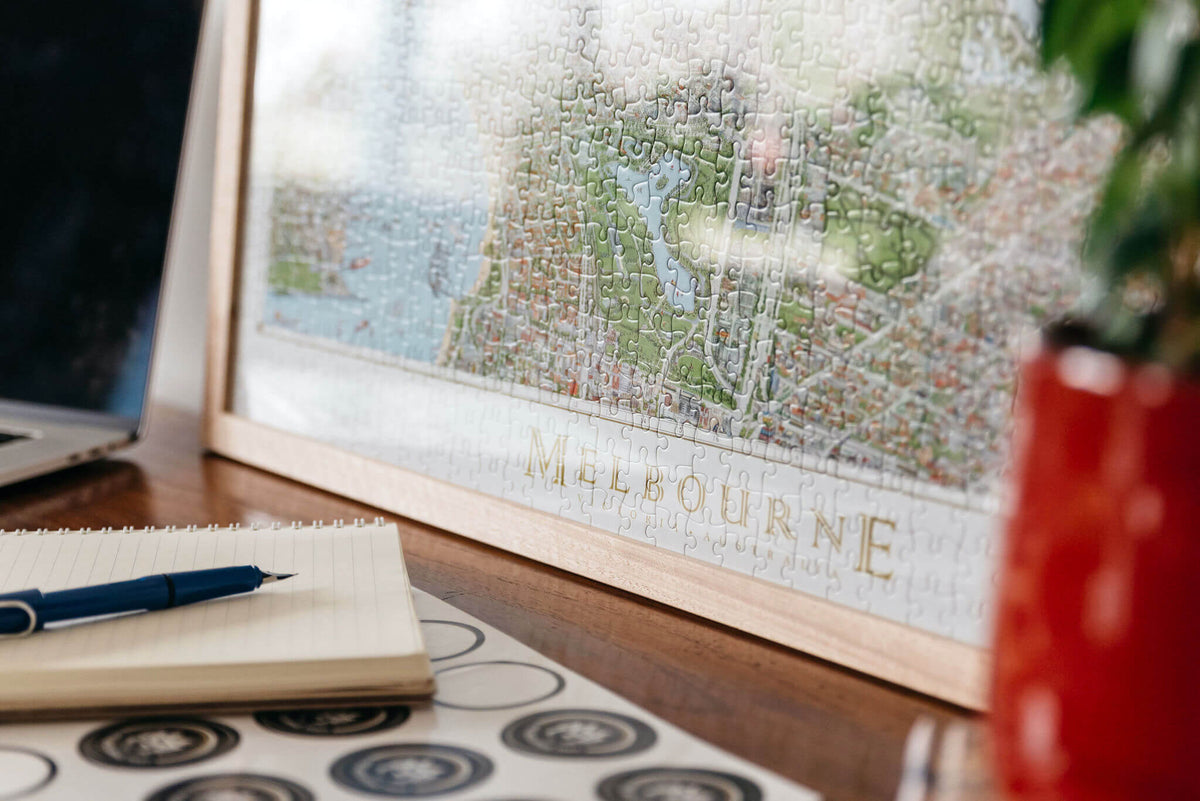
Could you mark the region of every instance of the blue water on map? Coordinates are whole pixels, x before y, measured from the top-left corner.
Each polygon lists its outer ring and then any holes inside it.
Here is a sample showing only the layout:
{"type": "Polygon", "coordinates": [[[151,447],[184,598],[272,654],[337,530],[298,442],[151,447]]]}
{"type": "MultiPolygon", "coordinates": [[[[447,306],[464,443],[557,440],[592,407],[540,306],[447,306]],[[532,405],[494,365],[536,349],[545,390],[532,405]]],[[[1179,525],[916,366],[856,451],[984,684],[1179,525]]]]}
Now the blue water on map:
{"type": "Polygon", "coordinates": [[[645,221],[648,235],[651,239],[651,250],[657,275],[667,301],[677,309],[693,313],[695,309],[695,290],[693,277],[670,252],[665,237],[664,207],[667,197],[683,182],[690,178],[691,169],[675,153],[666,153],[646,173],[618,163],[611,166],[617,182],[624,190],[645,221]]]}
{"type": "Polygon", "coordinates": [[[375,213],[352,218],[347,227],[343,267],[338,273],[348,293],[344,296],[267,292],[263,322],[304,334],[425,362],[435,362],[450,318],[452,301],[467,294],[478,277],[482,262],[480,246],[487,224],[486,198],[476,198],[474,203],[449,204],[418,199],[400,200],[373,206],[375,213]],[[348,265],[363,264],[365,259],[371,260],[356,270],[348,265]]]}
{"type": "MultiPolygon", "coordinates": [[[[329,200],[345,206],[344,246],[336,256],[340,263],[319,265],[321,269],[335,271],[344,288],[317,294],[267,292],[262,322],[315,337],[424,362],[435,362],[450,320],[453,301],[467,294],[479,276],[484,261],[479,249],[488,223],[487,168],[474,108],[451,69],[434,79],[420,72],[429,26],[437,22],[426,3],[397,5],[381,19],[383,37],[392,44],[366,56],[369,67],[361,78],[376,100],[354,118],[362,132],[357,172],[330,188],[329,200]]],[[[333,231],[314,230],[308,240],[322,242],[333,231]]]]}

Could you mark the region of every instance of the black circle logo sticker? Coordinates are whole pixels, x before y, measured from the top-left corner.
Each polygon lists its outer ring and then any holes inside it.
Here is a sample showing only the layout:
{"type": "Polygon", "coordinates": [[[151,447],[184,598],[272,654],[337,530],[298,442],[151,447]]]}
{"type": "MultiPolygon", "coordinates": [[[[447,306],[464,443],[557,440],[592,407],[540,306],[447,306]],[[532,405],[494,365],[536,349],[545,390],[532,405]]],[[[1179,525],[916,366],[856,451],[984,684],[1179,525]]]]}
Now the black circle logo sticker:
{"type": "Polygon", "coordinates": [[[93,731],[84,737],[79,744],[80,753],[89,761],[103,765],[134,768],[167,768],[196,763],[219,756],[233,749],[239,743],[239,735],[235,730],[225,725],[201,719],[164,717],[125,720],[93,731]]]}
{"type": "Polygon", "coordinates": [[[456,747],[434,744],[407,743],[373,747],[351,753],[337,760],[330,769],[333,780],[344,787],[361,792],[384,796],[405,798],[434,796],[460,790],[477,784],[487,778],[494,770],[491,760],[479,753],[456,747]]]}
{"type": "Polygon", "coordinates": [[[264,727],[279,732],[290,734],[333,737],[358,735],[382,731],[400,726],[410,717],[410,710],[408,706],[396,705],[392,706],[302,710],[274,710],[255,713],[255,720],[264,727]]]}
{"type": "Polygon", "coordinates": [[[523,717],[507,725],[501,734],[503,742],[515,750],[540,756],[561,757],[605,758],[639,753],[652,747],[656,741],[655,732],[647,725],[630,717],[600,710],[580,709],[565,709],[540,712],[523,717]]]}
{"type": "Polygon", "coordinates": [[[698,801],[761,801],[763,797],[761,789],[748,779],[728,773],[701,769],[657,767],[624,772],[604,779],[597,788],[597,793],[603,801],[664,801],[668,799],[686,799],[698,801]]]}
{"type": "Polygon", "coordinates": [[[229,773],[193,778],[162,788],[148,797],[146,801],[316,801],[313,793],[292,781],[272,776],[243,773],[229,773]]]}

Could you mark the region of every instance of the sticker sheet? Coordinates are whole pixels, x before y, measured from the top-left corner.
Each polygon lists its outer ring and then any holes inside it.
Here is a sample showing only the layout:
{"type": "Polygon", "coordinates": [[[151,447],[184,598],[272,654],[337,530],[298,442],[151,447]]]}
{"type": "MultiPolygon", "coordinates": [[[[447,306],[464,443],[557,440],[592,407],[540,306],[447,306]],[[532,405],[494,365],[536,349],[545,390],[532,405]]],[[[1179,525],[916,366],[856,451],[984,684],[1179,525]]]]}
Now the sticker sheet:
{"type": "Polygon", "coordinates": [[[445,2],[262,0],[258,19],[231,411],[242,417],[975,646],[987,643],[996,510],[1006,456],[1018,347],[1039,322],[1064,310],[1077,295],[1077,246],[1117,137],[1112,126],[1067,124],[1075,98],[1063,74],[1043,75],[1037,53],[1035,0],[806,0],[445,2]]]}
{"type": "Polygon", "coordinates": [[[251,716],[161,717],[0,726],[0,799],[172,801],[304,801],[375,798],[437,798],[449,801],[754,801],[773,800],[819,801],[820,796],[694,738],[436,598],[418,591],[414,595],[425,639],[437,674],[438,690],[432,703],[325,710],[263,710],[251,716]]]}

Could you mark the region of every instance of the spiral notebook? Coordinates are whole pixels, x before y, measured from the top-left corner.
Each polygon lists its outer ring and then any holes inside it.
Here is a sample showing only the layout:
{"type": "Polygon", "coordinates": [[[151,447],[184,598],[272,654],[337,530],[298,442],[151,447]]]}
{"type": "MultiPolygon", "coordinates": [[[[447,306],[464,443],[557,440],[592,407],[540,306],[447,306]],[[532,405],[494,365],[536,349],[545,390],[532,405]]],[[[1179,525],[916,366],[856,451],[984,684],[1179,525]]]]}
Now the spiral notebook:
{"type": "Polygon", "coordinates": [[[176,608],[63,626],[18,639],[0,639],[0,717],[67,716],[190,709],[229,710],[286,704],[292,707],[365,701],[399,700],[430,696],[434,688],[432,671],[415,612],[396,525],[358,522],[351,525],[76,531],[0,532],[0,593],[32,588],[48,591],[122,580],[158,573],[247,564],[274,571],[296,573],[295,577],[243,595],[176,608]]]}

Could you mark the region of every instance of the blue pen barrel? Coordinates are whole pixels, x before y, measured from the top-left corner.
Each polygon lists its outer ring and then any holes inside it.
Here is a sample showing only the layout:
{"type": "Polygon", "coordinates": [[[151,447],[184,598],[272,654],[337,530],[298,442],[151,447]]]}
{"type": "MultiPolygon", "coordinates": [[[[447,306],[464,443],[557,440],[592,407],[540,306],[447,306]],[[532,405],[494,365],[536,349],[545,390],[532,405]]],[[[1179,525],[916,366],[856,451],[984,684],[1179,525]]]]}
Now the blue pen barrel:
{"type": "Polygon", "coordinates": [[[161,609],[167,607],[169,597],[168,582],[162,574],[131,580],[111,583],[98,587],[86,587],[45,593],[38,610],[42,624],[64,620],[142,610],[161,609]]]}
{"type": "MultiPolygon", "coordinates": [[[[65,620],[136,611],[164,609],[251,591],[260,586],[263,575],[255,566],[206,569],[159,575],[95,586],[44,593],[37,590],[28,590],[0,595],[0,601],[22,601],[34,609],[37,615],[37,630],[47,623],[65,620]]],[[[23,633],[29,626],[29,617],[24,608],[0,605],[0,634],[23,633]]]]}
{"type": "Polygon", "coordinates": [[[262,581],[262,574],[257,567],[250,566],[234,567],[191,571],[169,574],[174,583],[174,606],[183,605],[245,592],[249,592],[259,587],[262,581]]]}

